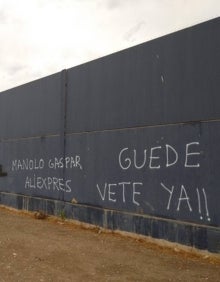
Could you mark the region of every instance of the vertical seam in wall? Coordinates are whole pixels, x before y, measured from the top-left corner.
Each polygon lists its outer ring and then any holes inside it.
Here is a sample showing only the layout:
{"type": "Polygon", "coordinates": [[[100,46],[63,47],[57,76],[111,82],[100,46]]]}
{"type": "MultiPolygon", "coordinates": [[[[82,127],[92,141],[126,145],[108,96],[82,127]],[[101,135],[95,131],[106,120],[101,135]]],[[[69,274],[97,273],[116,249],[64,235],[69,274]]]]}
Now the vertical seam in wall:
{"type": "MultiPolygon", "coordinates": [[[[68,84],[67,75],[67,71],[66,69],[62,71],[62,77],[61,75],[62,83],[61,81],[62,87],[61,85],[62,89],[61,94],[62,95],[61,99],[62,103],[62,148],[63,159],[65,160],[66,156],[66,136],[67,118],[67,98],[68,84]]],[[[63,169],[63,178],[65,184],[66,178],[66,168],[64,164],[63,169]]],[[[62,199],[64,202],[64,191],[62,191],[62,199]]]]}

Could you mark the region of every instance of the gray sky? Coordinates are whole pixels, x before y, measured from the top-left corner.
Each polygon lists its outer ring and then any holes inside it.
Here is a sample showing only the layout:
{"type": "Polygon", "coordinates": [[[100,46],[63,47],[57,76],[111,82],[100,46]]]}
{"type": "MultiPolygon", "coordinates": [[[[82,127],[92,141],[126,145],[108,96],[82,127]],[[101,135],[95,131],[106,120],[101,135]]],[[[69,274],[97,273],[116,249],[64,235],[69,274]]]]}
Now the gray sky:
{"type": "Polygon", "coordinates": [[[74,66],[129,47],[186,27],[220,16],[220,0],[18,0],[0,0],[0,76],[1,80],[0,91],[7,89],[74,66]]]}

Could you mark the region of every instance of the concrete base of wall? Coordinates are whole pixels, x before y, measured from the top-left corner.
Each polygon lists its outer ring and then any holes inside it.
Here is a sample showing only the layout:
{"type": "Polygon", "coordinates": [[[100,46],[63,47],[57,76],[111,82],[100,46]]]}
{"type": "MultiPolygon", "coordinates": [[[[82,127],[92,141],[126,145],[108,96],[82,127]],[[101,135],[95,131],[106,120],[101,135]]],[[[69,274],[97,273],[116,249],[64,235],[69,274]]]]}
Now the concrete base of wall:
{"type": "Polygon", "coordinates": [[[0,192],[0,204],[21,210],[32,211],[42,210],[48,215],[63,216],[69,219],[72,219],[106,228],[112,230],[119,230],[143,235],[158,239],[162,239],[202,250],[206,250],[213,253],[220,253],[220,228],[211,227],[211,226],[198,225],[186,222],[182,222],[178,221],[136,214],[120,211],[103,209],[96,207],[60,201],[49,199],[33,197],[23,195],[0,192]]]}

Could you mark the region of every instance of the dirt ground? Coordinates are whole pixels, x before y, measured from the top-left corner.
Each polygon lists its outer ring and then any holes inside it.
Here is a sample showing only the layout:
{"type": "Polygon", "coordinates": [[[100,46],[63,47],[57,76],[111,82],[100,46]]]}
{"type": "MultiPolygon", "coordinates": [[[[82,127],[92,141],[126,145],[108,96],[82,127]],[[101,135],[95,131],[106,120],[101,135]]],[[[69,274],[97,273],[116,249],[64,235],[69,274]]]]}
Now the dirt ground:
{"type": "Polygon", "coordinates": [[[150,242],[139,237],[132,238],[112,233],[107,233],[98,228],[88,229],[79,225],[53,218],[41,220],[34,218],[33,214],[25,214],[0,207],[0,282],[23,281],[121,281],[220,281],[220,258],[214,257],[207,253],[201,254],[185,252],[179,247],[170,248],[150,242]]]}

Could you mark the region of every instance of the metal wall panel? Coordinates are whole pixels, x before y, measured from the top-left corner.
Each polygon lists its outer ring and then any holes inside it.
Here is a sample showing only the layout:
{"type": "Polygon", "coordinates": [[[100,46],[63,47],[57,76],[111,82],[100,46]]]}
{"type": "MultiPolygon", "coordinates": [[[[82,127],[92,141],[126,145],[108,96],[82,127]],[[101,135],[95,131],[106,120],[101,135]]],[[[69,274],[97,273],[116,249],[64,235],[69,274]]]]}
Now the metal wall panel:
{"type": "Polygon", "coordinates": [[[220,225],[220,217],[218,211],[218,200],[220,196],[220,176],[219,172],[220,162],[219,157],[220,153],[219,142],[220,123],[216,122],[152,127],[139,129],[132,129],[80,134],[74,134],[67,137],[67,156],[80,156],[80,167],[66,170],[66,179],[71,179],[71,193],[64,196],[67,201],[74,199],[77,203],[141,214],[145,214],[199,223],[207,225],[220,225]]]}
{"type": "Polygon", "coordinates": [[[220,19],[217,19],[165,36],[105,57],[68,70],[68,101],[67,108],[68,112],[67,127],[68,132],[77,132],[123,128],[201,120],[216,119],[220,117],[219,108],[220,99],[219,95],[220,81],[219,77],[220,69],[220,39],[219,35],[220,19]]]}
{"type": "Polygon", "coordinates": [[[63,155],[63,141],[61,137],[57,136],[58,137],[36,138],[32,138],[14,141],[6,141],[0,143],[0,150],[2,171],[8,174],[4,177],[0,177],[0,190],[5,192],[16,193],[26,195],[63,200],[63,196],[64,192],[63,189],[59,189],[59,181],[61,184],[61,188],[63,188],[63,169],[56,169],[52,168],[52,161],[56,156],[59,160],[63,155]]]}
{"type": "Polygon", "coordinates": [[[61,77],[62,73],[59,73],[52,75],[0,93],[0,139],[8,139],[38,136],[55,134],[59,134],[63,126],[63,122],[61,102],[62,81],[61,77]]]}
{"type": "Polygon", "coordinates": [[[129,212],[142,215],[144,214],[216,226],[220,226],[220,217],[218,209],[220,178],[219,170],[220,164],[219,156],[220,152],[219,142],[220,122],[206,122],[201,123],[151,127],[113,131],[98,132],[68,135],[66,141],[66,151],[64,156],[62,148],[63,141],[61,137],[40,138],[1,143],[0,148],[2,171],[8,175],[0,178],[0,187],[1,191],[65,201],[74,203],[115,210],[129,212]]]}

